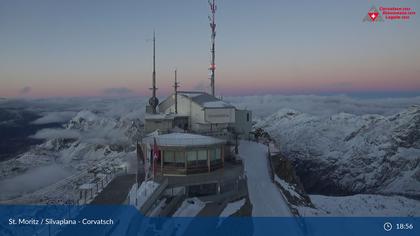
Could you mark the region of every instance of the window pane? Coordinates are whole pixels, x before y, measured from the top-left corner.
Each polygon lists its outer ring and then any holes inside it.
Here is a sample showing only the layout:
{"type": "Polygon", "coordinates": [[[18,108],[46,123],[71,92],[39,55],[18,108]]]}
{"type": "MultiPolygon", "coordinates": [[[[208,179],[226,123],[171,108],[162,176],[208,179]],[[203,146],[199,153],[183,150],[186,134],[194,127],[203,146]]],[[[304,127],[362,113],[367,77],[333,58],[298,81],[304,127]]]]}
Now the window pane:
{"type": "Polygon", "coordinates": [[[216,148],[215,159],[221,159],[221,148],[216,148]]]}
{"type": "Polygon", "coordinates": [[[215,160],[216,158],[216,150],[215,149],[211,149],[209,150],[210,160],[215,160]]]}
{"type": "Polygon", "coordinates": [[[174,156],[174,152],[172,151],[164,151],[164,162],[173,162],[175,161],[174,156]]]}
{"type": "Polygon", "coordinates": [[[198,153],[198,160],[200,161],[207,160],[207,150],[199,150],[198,153]]]}
{"type": "Polygon", "coordinates": [[[189,162],[196,161],[197,157],[197,152],[195,151],[188,151],[187,153],[187,157],[189,162]]]}
{"type": "Polygon", "coordinates": [[[184,157],[184,153],[182,152],[175,152],[175,162],[180,163],[184,163],[185,161],[184,157]]]}

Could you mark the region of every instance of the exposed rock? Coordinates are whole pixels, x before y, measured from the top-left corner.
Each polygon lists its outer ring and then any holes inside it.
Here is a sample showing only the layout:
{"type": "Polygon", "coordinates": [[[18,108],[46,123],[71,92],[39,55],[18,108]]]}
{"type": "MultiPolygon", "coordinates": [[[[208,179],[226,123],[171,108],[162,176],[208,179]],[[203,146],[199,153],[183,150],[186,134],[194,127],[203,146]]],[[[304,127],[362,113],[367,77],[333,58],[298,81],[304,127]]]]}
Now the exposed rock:
{"type": "Polygon", "coordinates": [[[288,109],[283,109],[261,121],[256,125],[267,131],[278,144],[283,155],[292,161],[298,174],[302,181],[306,190],[311,193],[333,195],[344,195],[365,192],[387,194],[399,194],[409,196],[420,196],[420,110],[420,106],[413,106],[393,116],[369,115],[355,115],[343,113],[327,117],[319,117],[288,109]]]}

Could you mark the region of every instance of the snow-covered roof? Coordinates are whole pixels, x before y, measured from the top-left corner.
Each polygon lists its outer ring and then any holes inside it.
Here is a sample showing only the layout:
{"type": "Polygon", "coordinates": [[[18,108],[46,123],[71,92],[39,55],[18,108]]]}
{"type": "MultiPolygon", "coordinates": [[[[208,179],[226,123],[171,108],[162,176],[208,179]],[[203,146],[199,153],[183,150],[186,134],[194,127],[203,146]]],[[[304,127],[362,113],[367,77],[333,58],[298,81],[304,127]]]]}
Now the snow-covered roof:
{"type": "Polygon", "coordinates": [[[228,107],[232,107],[231,105],[223,101],[219,100],[220,101],[215,101],[205,102],[201,105],[203,105],[203,107],[208,108],[213,108],[228,107]]]}
{"type": "Polygon", "coordinates": [[[172,146],[176,147],[189,146],[195,146],[212,145],[225,143],[227,141],[213,137],[187,133],[172,133],[160,135],[154,133],[147,137],[142,140],[143,143],[154,144],[154,138],[156,138],[156,141],[159,146],[172,146]]]}
{"type": "Polygon", "coordinates": [[[182,94],[183,95],[191,98],[202,95],[202,94],[206,94],[204,92],[194,91],[179,91],[178,94],[182,94]]]}
{"type": "Polygon", "coordinates": [[[204,108],[235,108],[234,106],[229,103],[219,99],[211,95],[204,92],[188,91],[182,91],[178,93],[178,94],[188,98],[199,105],[204,108]]]}
{"type": "Polygon", "coordinates": [[[147,119],[152,120],[150,119],[165,120],[163,119],[171,120],[175,118],[176,117],[185,117],[187,116],[172,113],[166,114],[161,113],[153,114],[148,113],[145,115],[145,119],[147,119]]]}

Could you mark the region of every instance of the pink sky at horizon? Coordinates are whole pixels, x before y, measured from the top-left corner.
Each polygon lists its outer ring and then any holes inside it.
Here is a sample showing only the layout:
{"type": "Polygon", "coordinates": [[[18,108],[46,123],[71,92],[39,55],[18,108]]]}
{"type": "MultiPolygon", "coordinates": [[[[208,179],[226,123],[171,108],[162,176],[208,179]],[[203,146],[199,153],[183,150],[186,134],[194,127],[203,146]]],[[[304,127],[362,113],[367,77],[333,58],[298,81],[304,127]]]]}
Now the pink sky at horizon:
{"type": "MultiPolygon", "coordinates": [[[[305,94],[334,93],[371,92],[388,92],[392,91],[401,92],[420,92],[420,81],[416,76],[405,75],[402,80],[401,78],[377,76],[374,78],[367,74],[357,80],[346,79],[334,80],[333,76],[329,77],[317,78],[313,77],[309,79],[272,77],[258,78],[259,79],[239,77],[241,79],[235,79],[223,80],[220,74],[216,79],[216,94],[225,96],[273,94],[305,94]]],[[[104,83],[88,82],[81,80],[76,81],[72,80],[50,80],[43,83],[38,82],[34,83],[25,83],[25,87],[18,83],[10,83],[6,86],[0,86],[0,97],[31,97],[35,98],[54,97],[83,97],[111,95],[149,96],[151,92],[148,88],[147,82],[133,79],[124,81],[119,83],[118,81],[111,82],[104,79],[104,83]],[[123,92],[116,94],[110,94],[105,91],[110,89],[123,89],[127,90],[127,95],[123,92]],[[21,91],[26,87],[30,88],[25,91],[21,91]]],[[[207,90],[209,79],[203,78],[197,82],[193,81],[181,82],[180,90],[207,90]]],[[[165,96],[172,92],[171,80],[162,81],[158,79],[158,96],[165,96]]]]}

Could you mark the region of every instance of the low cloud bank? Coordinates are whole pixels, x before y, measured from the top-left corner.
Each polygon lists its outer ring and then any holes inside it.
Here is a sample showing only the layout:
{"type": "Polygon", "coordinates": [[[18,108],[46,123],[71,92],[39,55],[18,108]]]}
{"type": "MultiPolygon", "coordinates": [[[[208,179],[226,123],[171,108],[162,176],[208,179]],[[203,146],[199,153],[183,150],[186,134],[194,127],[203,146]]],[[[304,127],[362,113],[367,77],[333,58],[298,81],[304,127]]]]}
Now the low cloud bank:
{"type": "Polygon", "coordinates": [[[31,92],[32,90],[32,88],[30,86],[26,86],[24,87],[19,90],[19,94],[21,95],[25,95],[31,92]]]}
{"type": "Polygon", "coordinates": [[[103,90],[104,95],[121,96],[129,96],[134,95],[134,91],[124,87],[118,87],[116,88],[108,88],[103,90]]]}
{"type": "Polygon", "coordinates": [[[43,129],[39,131],[34,135],[30,136],[31,138],[38,139],[57,139],[61,138],[62,139],[80,139],[81,135],[79,134],[81,133],[76,130],[62,129],[43,129]]]}
{"type": "Polygon", "coordinates": [[[52,184],[72,174],[65,169],[58,165],[50,165],[30,170],[25,173],[12,178],[7,179],[0,181],[0,200],[3,200],[21,196],[23,194],[32,192],[52,184]]]}
{"type": "Polygon", "coordinates": [[[44,114],[44,116],[32,122],[32,124],[42,124],[59,123],[63,123],[68,121],[73,117],[75,116],[76,112],[70,111],[65,111],[61,112],[49,112],[44,114]]]}
{"type": "Polygon", "coordinates": [[[231,97],[226,97],[225,99],[233,104],[243,108],[247,108],[253,111],[254,116],[259,117],[267,116],[281,109],[289,108],[295,110],[306,113],[319,116],[329,116],[343,112],[358,115],[370,114],[391,115],[399,112],[407,108],[412,105],[420,104],[420,97],[402,98],[361,99],[348,97],[344,95],[330,96],[302,95],[289,96],[277,95],[266,95],[264,96],[253,96],[231,97]]]}

